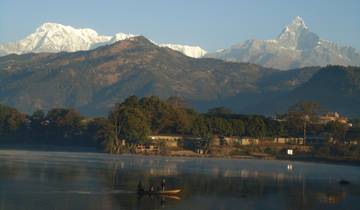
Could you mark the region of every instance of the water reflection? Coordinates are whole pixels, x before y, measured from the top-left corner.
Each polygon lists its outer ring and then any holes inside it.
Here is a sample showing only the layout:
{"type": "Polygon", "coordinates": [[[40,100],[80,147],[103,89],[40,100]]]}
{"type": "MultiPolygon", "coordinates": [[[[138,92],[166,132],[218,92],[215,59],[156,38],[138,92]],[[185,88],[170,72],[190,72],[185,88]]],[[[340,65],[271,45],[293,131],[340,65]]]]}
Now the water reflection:
{"type": "Polygon", "coordinates": [[[288,164],[287,166],[287,170],[290,171],[294,170],[293,169],[293,165],[292,164],[288,164]]]}
{"type": "Polygon", "coordinates": [[[79,153],[61,153],[6,151],[0,151],[0,209],[102,209],[142,209],[146,210],[159,209],[197,209],[201,210],[240,209],[355,209],[360,199],[360,171],[358,167],[303,163],[297,162],[248,160],[227,160],[176,158],[133,156],[118,156],[103,154],[79,153]],[[182,188],[182,193],[177,196],[138,196],[135,191],[139,179],[147,186],[152,185],[157,186],[162,178],[166,178],[167,188],[182,188]],[[337,181],[344,178],[350,180],[352,184],[347,186],[340,186],[337,181]]]}

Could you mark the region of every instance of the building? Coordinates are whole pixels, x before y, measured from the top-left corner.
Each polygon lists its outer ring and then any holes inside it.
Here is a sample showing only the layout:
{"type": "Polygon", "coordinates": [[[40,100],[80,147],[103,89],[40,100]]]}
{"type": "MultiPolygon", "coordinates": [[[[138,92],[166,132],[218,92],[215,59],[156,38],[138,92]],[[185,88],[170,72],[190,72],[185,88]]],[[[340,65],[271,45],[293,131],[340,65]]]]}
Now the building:
{"type": "Polygon", "coordinates": [[[341,117],[339,113],[335,112],[329,112],[319,117],[319,123],[324,124],[326,124],[330,122],[337,122],[345,124],[348,124],[348,118],[342,116],[341,117]]]}
{"type": "Polygon", "coordinates": [[[349,140],[344,142],[345,144],[354,145],[359,145],[360,144],[360,140],[349,140]]]}
{"type": "Polygon", "coordinates": [[[304,138],[302,137],[278,137],[274,138],[274,143],[279,144],[288,144],[297,145],[301,145],[305,144],[304,138]]]}
{"type": "Polygon", "coordinates": [[[158,145],[148,144],[136,144],[134,147],[134,152],[137,153],[154,154],[156,154],[160,152],[160,149],[158,145]]]}
{"type": "Polygon", "coordinates": [[[163,144],[164,146],[172,148],[179,147],[181,143],[184,139],[185,138],[184,136],[170,135],[150,135],[149,138],[150,139],[152,143],[159,144],[163,144]]]}
{"type": "Polygon", "coordinates": [[[239,137],[222,137],[221,140],[221,145],[232,146],[236,145],[240,145],[241,143],[241,141],[239,137]]]}
{"type": "Polygon", "coordinates": [[[332,142],[332,138],[330,138],[324,135],[319,135],[315,136],[307,136],[306,139],[306,144],[314,145],[318,145],[325,144],[325,143],[332,142]]]}
{"type": "Polygon", "coordinates": [[[173,141],[183,140],[184,138],[184,136],[176,135],[151,135],[148,137],[152,140],[158,140],[173,141]]]}
{"type": "Polygon", "coordinates": [[[242,137],[244,138],[240,138],[240,145],[255,145],[259,144],[259,140],[258,138],[246,137],[242,137]]]}

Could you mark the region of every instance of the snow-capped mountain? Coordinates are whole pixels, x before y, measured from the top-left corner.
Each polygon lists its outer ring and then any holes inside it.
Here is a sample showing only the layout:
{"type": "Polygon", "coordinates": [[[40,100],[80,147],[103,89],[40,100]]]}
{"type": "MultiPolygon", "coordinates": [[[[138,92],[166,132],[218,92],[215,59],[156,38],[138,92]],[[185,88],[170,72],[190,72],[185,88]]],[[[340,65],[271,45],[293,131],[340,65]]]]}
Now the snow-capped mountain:
{"type": "Polygon", "coordinates": [[[228,61],[246,62],[258,64],[267,67],[286,69],[308,66],[323,66],[331,64],[344,65],[360,65],[360,53],[351,47],[344,47],[320,38],[317,34],[311,32],[303,20],[299,17],[295,17],[291,23],[285,27],[277,38],[269,40],[255,40],[257,39],[248,40],[242,43],[234,45],[229,48],[205,55],[207,57],[219,58],[228,61]]]}
{"type": "Polygon", "coordinates": [[[160,44],[159,46],[163,47],[167,47],[174,50],[178,51],[190,57],[198,58],[203,56],[207,53],[205,50],[198,46],[178,45],[180,44],[160,44]]]}
{"type": "MultiPolygon", "coordinates": [[[[17,54],[21,54],[33,52],[37,53],[40,52],[62,52],[60,51],[72,52],[82,50],[94,49],[100,46],[111,44],[115,42],[136,36],[132,34],[118,33],[113,36],[100,35],[95,31],[89,28],[77,29],[70,26],[66,26],[56,23],[44,23],[31,34],[22,40],[12,43],[0,44],[0,56],[14,53],[17,54]]],[[[172,44],[159,44],[159,46],[167,47],[180,52],[190,57],[200,57],[204,55],[206,51],[196,46],[192,46],[172,44]]]]}
{"type": "Polygon", "coordinates": [[[68,51],[70,52],[82,50],[86,50],[90,49],[93,44],[98,43],[110,41],[111,37],[107,36],[101,36],[97,34],[97,32],[91,29],[76,29],[70,26],[65,26],[60,24],[52,23],[45,23],[40,26],[36,31],[25,38],[17,42],[5,44],[0,45],[0,54],[3,55],[13,53],[20,54],[32,52],[53,52],[68,51]]]}

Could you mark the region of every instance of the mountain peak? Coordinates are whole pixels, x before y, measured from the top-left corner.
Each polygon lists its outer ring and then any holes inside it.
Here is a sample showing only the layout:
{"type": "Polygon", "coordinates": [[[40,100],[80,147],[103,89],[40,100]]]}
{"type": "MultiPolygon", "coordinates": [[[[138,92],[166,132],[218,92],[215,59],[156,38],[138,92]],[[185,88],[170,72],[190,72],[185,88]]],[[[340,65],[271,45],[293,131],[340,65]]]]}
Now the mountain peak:
{"type": "Polygon", "coordinates": [[[166,44],[160,44],[161,47],[167,47],[173,50],[179,51],[180,52],[190,57],[197,58],[199,58],[203,56],[207,53],[206,50],[205,50],[198,46],[193,46],[185,45],[173,44],[170,43],[166,44]]]}
{"type": "Polygon", "coordinates": [[[268,40],[248,40],[224,50],[206,55],[208,57],[219,58],[228,61],[248,62],[258,64],[267,67],[285,69],[297,68],[307,66],[325,66],[330,64],[345,65],[351,65],[360,66],[360,53],[353,48],[345,46],[341,46],[329,41],[322,39],[315,33],[310,30],[301,17],[297,16],[292,19],[292,20],[282,31],[276,38],[268,40]]]}
{"type": "Polygon", "coordinates": [[[304,21],[300,16],[296,16],[292,21],[290,25],[288,26],[295,28],[295,27],[297,28],[301,27],[300,28],[308,29],[308,28],[304,21]]]}
{"type": "Polygon", "coordinates": [[[310,49],[314,47],[318,44],[319,39],[320,39],[315,33],[311,32],[301,17],[297,16],[296,16],[289,25],[286,26],[280,34],[277,39],[278,42],[282,47],[293,50],[299,50],[310,49]]]}
{"type": "Polygon", "coordinates": [[[281,39],[281,38],[285,38],[289,36],[294,36],[301,33],[305,31],[309,31],[309,29],[302,18],[300,16],[296,16],[292,21],[291,23],[286,26],[280,34],[278,38],[281,39]]]}
{"type": "Polygon", "coordinates": [[[66,26],[63,25],[58,23],[50,22],[46,22],[42,24],[36,29],[39,30],[49,30],[55,28],[62,28],[66,26]]]}
{"type": "Polygon", "coordinates": [[[88,28],[82,28],[78,29],[71,26],[68,26],[57,23],[50,22],[46,22],[41,25],[36,29],[35,34],[39,34],[42,35],[48,33],[53,34],[57,33],[56,34],[64,36],[71,36],[75,35],[80,36],[89,36],[92,38],[97,37],[98,35],[96,31],[92,29],[88,28]]]}
{"type": "MultiPolygon", "coordinates": [[[[38,27],[34,32],[23,39],[13,43],[0,44],[0,56],[14,53],[17,54],[21,54],[33,52],[37,53],[40,52],[62,52],[60,51],[72,52],[82,50],[87,50],[94,49],[101,46],[112,44],[119,41],[124,40],[136,41],[136,42],[144,44],[155,44],[160,46],[162,45],[149,40],[144,37],[127,33],[118,33],[113,36],[99,35],[95,30],[88,28],[74,28],[74,27],[52,22],[45,22],[38,27]]],[[[197,46],[175,45],[168,45],[167,47],[180,52],[191,57],[200,57],[204,55],[206,51],[197,46]]]]}

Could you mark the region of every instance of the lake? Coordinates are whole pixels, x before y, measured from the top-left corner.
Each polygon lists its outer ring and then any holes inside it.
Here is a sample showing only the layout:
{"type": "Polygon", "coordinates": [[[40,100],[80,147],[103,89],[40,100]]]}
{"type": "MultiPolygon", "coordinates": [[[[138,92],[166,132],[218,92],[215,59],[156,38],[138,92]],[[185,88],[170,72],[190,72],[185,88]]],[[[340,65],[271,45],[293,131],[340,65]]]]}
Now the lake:
{"type": "Polygon", "coordinates": [[[273,160],[241,160],[198,158],[190,158],[130,155],[113,155],[100,153],[82,152],[53,152],[14,150],[2,149],[0,153],[0,210],[58,210],[62,209],[73,210],[85,209],[90,210],[100,209],[105,210],[116,209],[131,210],[136,209],[151,210],[155,209],[190,210],[237,210],[241,209],[254,210],[282,210],[343,209],[352,210],[359,209],[360,197],[360,167],[352,166],[285,161],[273,160]],[[158,186],[162,178],[166,178],[166,188],[180,188],[184,190],[177,196],[138,196],[135,189],[140,179],[147,186],[151,185],[158,186]],[[337,182],[343,179],[350,181],[350,185],[341,185],[337,182]]]}

